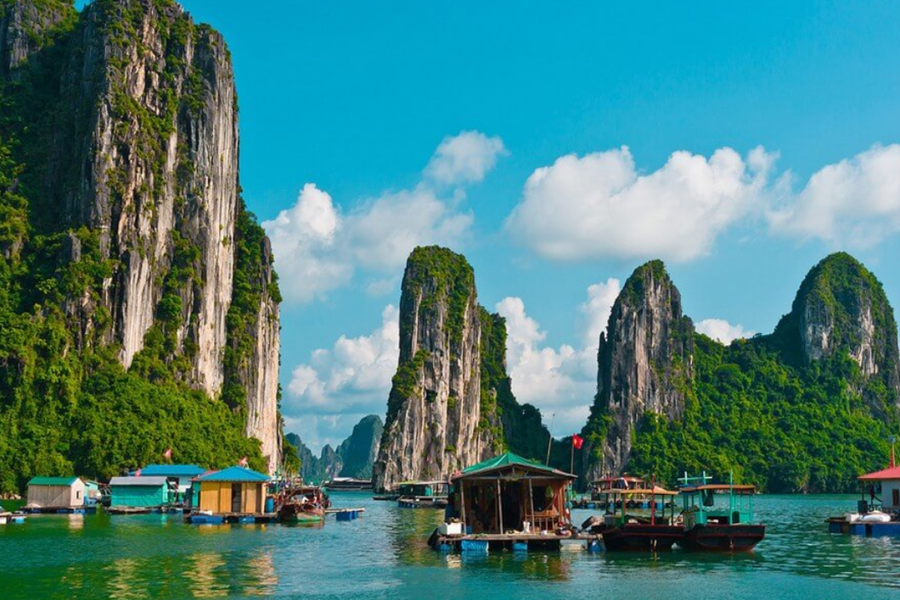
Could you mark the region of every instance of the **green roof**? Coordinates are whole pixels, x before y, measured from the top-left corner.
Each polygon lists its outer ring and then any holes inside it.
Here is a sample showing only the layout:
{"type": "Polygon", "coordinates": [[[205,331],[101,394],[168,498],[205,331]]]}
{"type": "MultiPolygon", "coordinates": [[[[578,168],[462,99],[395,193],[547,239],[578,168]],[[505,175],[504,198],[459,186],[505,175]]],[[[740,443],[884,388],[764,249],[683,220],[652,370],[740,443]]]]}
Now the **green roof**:
{"type": "Polygon", "coordinates": [[[33,477],[28,483],[28,485],[49,486],[68,486],[73,484],[79,479],[73,476],[71,477],[33,477]]]}
{"type": "Polygon", "coordinates": [[[518,466],[562,477],[575,478],[574,475],[552,468],[536,461],[527,459],[511,452],[508,452],[503,454],[468,467],[461,472],[464,476],[488,471],[501,470],[505,467],[511,467],[518,466]]]}

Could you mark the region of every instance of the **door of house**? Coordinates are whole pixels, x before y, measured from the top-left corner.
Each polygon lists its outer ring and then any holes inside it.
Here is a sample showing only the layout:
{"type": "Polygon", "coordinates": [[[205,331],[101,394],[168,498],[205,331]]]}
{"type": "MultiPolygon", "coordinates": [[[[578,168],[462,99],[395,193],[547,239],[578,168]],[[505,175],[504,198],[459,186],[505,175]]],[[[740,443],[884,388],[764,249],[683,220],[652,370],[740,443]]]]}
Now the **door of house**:
{"type": "Polygon", "coordinates": [[[242,486],[238,483],[236,484],[232,484],[232,513],[238,513],[242,512],[242,499],[241,492],[242,486]]]}
{"type": "Polygon", "coordinates": [[[892,490],[892,505],[896,510],[900,505],[900,489],[896,488],[892,490]]]}

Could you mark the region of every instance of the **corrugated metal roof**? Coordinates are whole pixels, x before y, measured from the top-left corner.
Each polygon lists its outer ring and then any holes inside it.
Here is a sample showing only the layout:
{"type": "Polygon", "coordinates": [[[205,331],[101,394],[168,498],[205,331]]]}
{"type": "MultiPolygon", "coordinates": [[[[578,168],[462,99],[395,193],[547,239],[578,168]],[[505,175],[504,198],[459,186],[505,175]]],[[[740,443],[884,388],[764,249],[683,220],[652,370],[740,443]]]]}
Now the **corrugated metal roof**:
{"type": "Polygon", "coordinates": [[[42,477],[38,476],[31,479],[28,483],[28,485],[48,486],[66,486],[74,484],[79,479],[76,477],[42,477]]]}
{"type": "Polygon", "coordinates": [[[228,468],[205,475],[196,479],[199,481],[250,482],[265,482],[270,479],[267,475],[248,469],[237,466],[233,466],[228,468]]]}
{"type": "Polygon", "coordinates": [[[900,479],[900,466],[893,467],[860,476],[858,479],[862,481],[870,481],[893,480],[900,479]]]}
{"type": "MultiPolygon", "coordinates": [[[[141,469],[141,476],[185,477],[194,477],[206,472],[206,468],[191,464],[174,464],[170,465],[158,464],[152,464],[146,466],[141,469]]],[[[131,472],[132,475],[136,472],[131,472]]]]}
{"type": "Polygon", "coordinates": [[[537,471],[573,479],[577,476],[549,467],[538,462],[526,459],[512,452],[508,452],[498,456],[487,460],[467,468],[462,471],[462,475],[455,475],[454,478],[458,478],[462,476],[470,476],[474,474],[499,470],[503,470],[506,467],[518,466],[530,470],[537,471]]]}
{"type": "Polygon", "coordinates": [[[151,476],[147,477],[143,476],[135,477],[130,476],[126,477],[113,477],[110,481],[110,486],[136,486],[155,487],[167,485],[167,481],[166,477],[156,476],[151,476]]]}

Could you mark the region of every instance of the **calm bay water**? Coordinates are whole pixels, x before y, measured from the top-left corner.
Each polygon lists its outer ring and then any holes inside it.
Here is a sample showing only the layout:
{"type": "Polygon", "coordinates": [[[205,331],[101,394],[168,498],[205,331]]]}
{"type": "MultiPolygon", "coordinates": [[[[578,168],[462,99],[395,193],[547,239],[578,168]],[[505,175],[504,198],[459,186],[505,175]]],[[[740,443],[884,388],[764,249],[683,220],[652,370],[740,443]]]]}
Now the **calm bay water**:
{"type": "MultiPolygon", "coordinates": [[[[505,553],[473,558],[433,553],[424,542],[442,517],[438,511],[398,509],[393,503],[373,502],[364,494],[334,494],[335,506],[365,506],[367,512],[358,522],[338,523],[332,518],[320,529],[283,526],[188,526],[175,516],[42,515],[29,517],[25,525],[0,526],[0,598],[113,598],[240,598],[266,596],[285,598],[487,598],[594,599],[655,598],[699,600],[705,598],[846,600],[851,597],[900,598],[900,538],[869,539],[826,534],[824,517],[849,510],[855,503],[855,496],[764,496],[757,498],[757,514],[769,527],[766,537],[754,554],[729,556],[687,554],[678,550],[658,556],[593,554],[572,551],[521,556],[505,553]]],[[[575,511],[578,524],[592,511],[575,511]]]]}

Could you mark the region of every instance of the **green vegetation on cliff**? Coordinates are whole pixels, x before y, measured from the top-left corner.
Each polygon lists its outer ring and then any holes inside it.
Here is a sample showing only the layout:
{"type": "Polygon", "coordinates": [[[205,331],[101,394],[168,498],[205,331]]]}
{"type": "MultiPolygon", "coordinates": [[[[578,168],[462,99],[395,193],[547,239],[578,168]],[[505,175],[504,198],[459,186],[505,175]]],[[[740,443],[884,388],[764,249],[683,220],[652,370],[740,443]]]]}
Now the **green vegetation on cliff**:
{"type": "MultiPolygon", "coordinates": [[[[181,311],[183,287],[194,284],[197,250],[177,235],[173,236],[173,266],[167,273],[157,317],[129,371],[118,360],[120,346],[101,342],[110,324],[110,315],[96,303],[106,288],[116,260],[102,257],[99,233],[82,226],[70,227],[62,216],[67,209],[45,193],[45,181],[53,144],[62,130],[84,122],[85,114],[72,114],[69,99],[60,97],[60,79],[71,52],[83,52],[84,20],[66,1],[41,0],[39,10],[59,15],[56,26],[38,33],[34,46],[42,49],[19,68],[16,79],[0,77],[0,492],[22,491],[24,482],[34,475],[79,474],[102,479],[159,459],[166,448],[173,448],[174,460],[223,467],[246,455],[253,467],[266,470],[258,441],[245,438],[241,396],[229,375],[223,401],[191,388],[183,379],[191,349],[186,345],[184,357],[171,352],[177,331],[168,326],[181,311]],[[66,307],[75,304],[83,309],[86,319],[74,319],[66,307]]],[[[250,334],[246,325],[258,311],[259,272],[270,267],[262,248],[262,230],[242,205],[238,215],[235,296],[228,318],[230,345],[226,359],[233,367],[244,359],[250,334]]],[[[121,124],[116,133],[139,135],[141,151],[157,156],[159,139],[175,119],[178,106],[167,106],[162,120],[131,100],[118,96],[121,124]]],[[[108,16],[103,26],[115,29],[123,44],[137,45],[133,22],[150,3],[102,1],[98,9],[108,16]]],[[[170,44],[178,44],[186,17],[170,22],[162,19],[170,44]]],[[[0,18],[11,10],[12,0],[0,0],[0,18]]],[[[76,171],[65,185],[83,185],[76,171]]],[[[156,7],[167,8],[173,3],[155,0],[156,7]]],[[[268,292],[277,300],[277,287],[271,286],[268,292]]]]}
{"type": "MultiPolygon", "coordinates": [[[[727,347],[701,334],[694,335],[693,379],[687,382],[683,418],[671,422],[656,413],[645,414],[634,436],[629,471],[651,474],[671,484],[684,471],[707,471],[724,478],[731,469],[738,480],[755,484],[770,492],[834,492],[856,490],[858,474],[883,468],[887,462],[890,435],[898,435],[897,330],[893,312],[880,283],[863,265],[845,253],[831,255],[814,267],[803,281],[790,313],[781,319],[773,334],[734,342],[727,347]],[[830,351],[813,360],[806,356],[803,323],[815,331],[827,327],[830,351]],[[878,371],[865,375],[849,350],[863,347],[870,349],[878,371]],[[872,328],[860,325],[868,321],[867,310],[872,316],[872,328]]],[[[603,437],[610,417],[602,407],[596,405],[591,422],[603,437]]]]}

